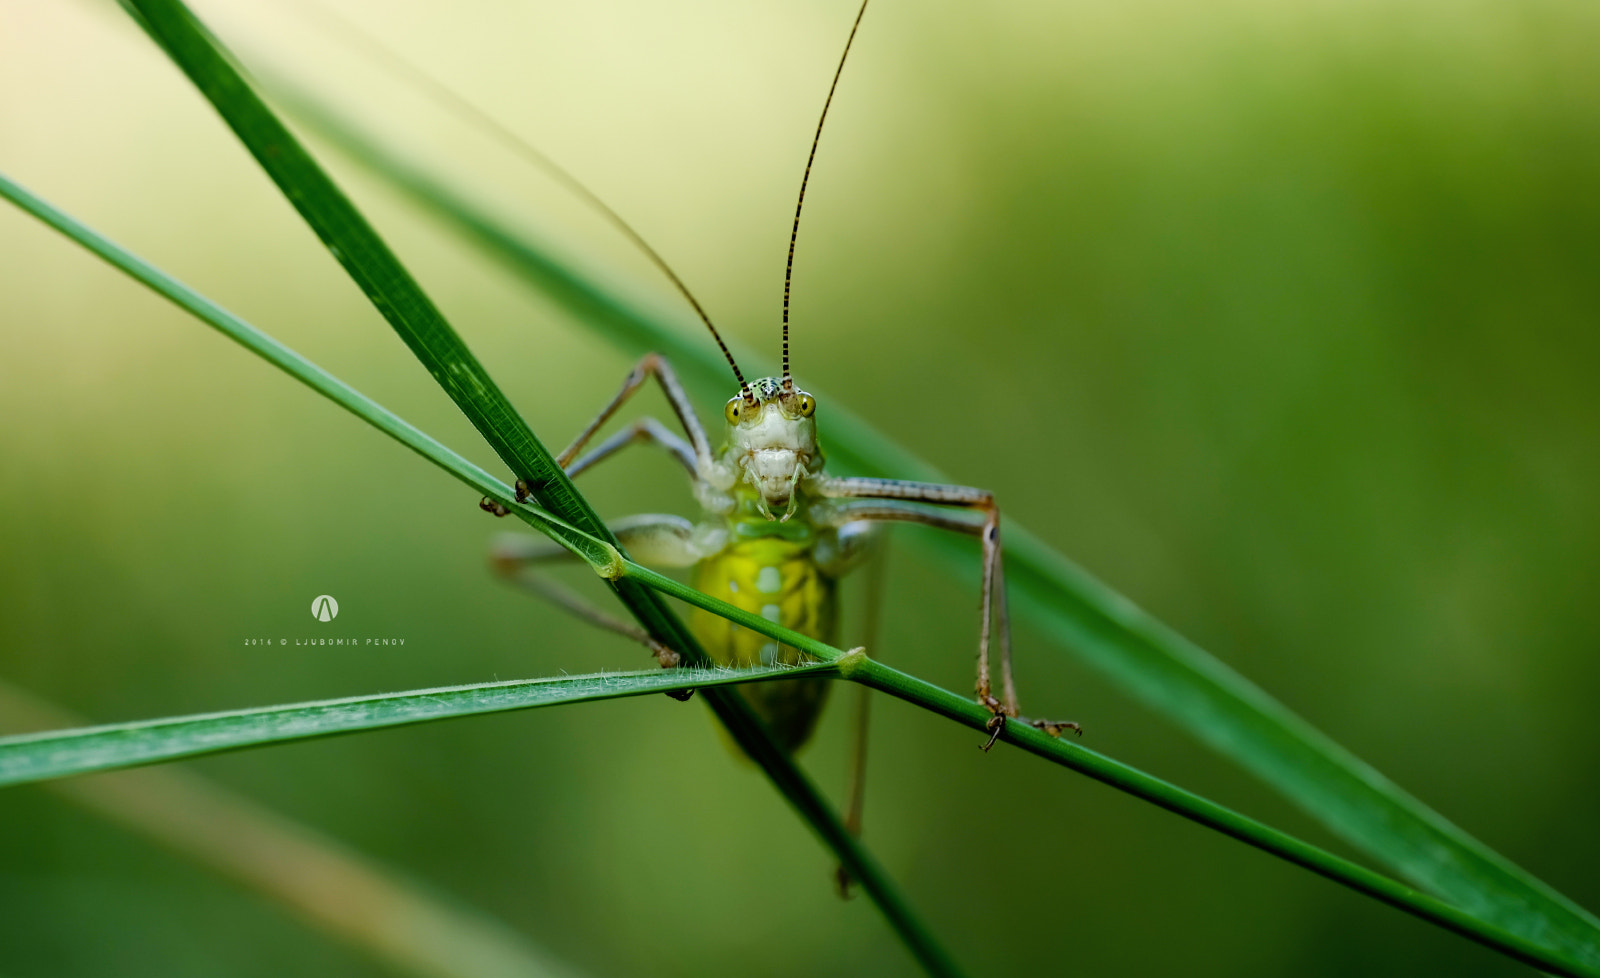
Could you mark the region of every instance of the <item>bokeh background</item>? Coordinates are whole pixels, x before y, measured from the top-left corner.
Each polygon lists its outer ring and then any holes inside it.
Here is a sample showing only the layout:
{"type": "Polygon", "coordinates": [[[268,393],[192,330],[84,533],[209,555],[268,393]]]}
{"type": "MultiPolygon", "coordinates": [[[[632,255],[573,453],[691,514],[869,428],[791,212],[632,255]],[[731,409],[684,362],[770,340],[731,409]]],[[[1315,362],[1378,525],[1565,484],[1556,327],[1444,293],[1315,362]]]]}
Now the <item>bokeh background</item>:
{"type": "MultiPolygon", "coordinates": [[[[1006,513],[1211,651],[1470,832],[1587,907],[1600,907],[1600,603],[1593,598],[1600,558],[1600,11],[1578,0],[875,2],[862,28],[813,175],[796,273],[797,374],[962,481],[996,489],[1006,513]]],[[[8,207],[0,215],[0,679],[101,722],[376,691],[645,665],[643,654],[497,586],[483,560],[494,525],[457,484],[8,207]],[[329,634],[405,638],[403,648],[246,646],[329,634]],[[318,626],[307,607],[322,592],[339,598],[339,620],[318,626]]],[[[753,769],[728,757],[702,708],[654,697],[427,726],[217,757],[185,766],[509,926],[583,974],[911,974],[912,964],[868,902],[833,897],[828,856],[753,769]]],[[[1366,899],[1016,751],[979,755],[972,733],[883,699],[875,714],[867,838],[933,926],[976,975],[1512,975],[1525,969],[1366,899]]],[[[564,162],[666,254],[733,337],[774,352],[788,219],[813,123],[854,9],[852,2],[337,3],[339,9],[564,162]]],[[[0,168],[497,471],[488,452],[179,74],[109,3],[0,1],[0,168]]],[[[0,795],[0,975],[393,974],[245,889],[40,787],[0,795]]],[[[670,294],[640,258],[552,183],[366,63],[300,8],[217,1],[197,8],[250,63],[313,88],[441,168],[461,186],[682,319],[670,294]]],[[[327,158],[548,442],[565,443],[643,351],[618,351],[329,151],[327,158]]],[[[1312,821],[1023,626],[1019,666],[1029,712],[1084,721],[1087,744],[1342,852],[1312,821]]],[[[975,584],[921,560],[903,532],[891,557],[882,657],[954,689],[970,684],[975,584]]],[[[584,479],[603,514],[693,509],[670,464],[643,452],[584,479]]],[[[804,762],[836,797],[844,782],[848,724],[836,705],[804,762]]],[[[697,392],[712,417],[728,392],[697,392]]]]}

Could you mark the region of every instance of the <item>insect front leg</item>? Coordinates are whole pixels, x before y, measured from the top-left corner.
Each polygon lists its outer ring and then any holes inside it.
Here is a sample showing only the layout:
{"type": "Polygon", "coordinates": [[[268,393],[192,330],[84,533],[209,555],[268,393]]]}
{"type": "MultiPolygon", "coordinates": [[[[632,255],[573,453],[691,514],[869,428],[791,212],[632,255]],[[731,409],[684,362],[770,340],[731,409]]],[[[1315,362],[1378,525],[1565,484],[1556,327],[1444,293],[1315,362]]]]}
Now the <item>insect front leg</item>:
{"type": "MultiPolygon", "coordinates": [[[[713,485],[712,475],[717,471],[703,427],[669,363],[658,354],[650,353],[641,359],[629,373],[619,391],[556,459],[568,476],[574,478],[633,444],[653,444],[662,448],[682,466],[694,485],[697,497],[709,510],[722,511],[732,506],[732,500],[721,485],[713,485]],[[579,454],[599,430],[651,377],[656,378],[689,440],[679,437],[655,418],[645,417],[637,420],[610,436],[587,453],[579,454]]],[[[519,501],[527,497],[527,487],[519,481],[516,488],[519,501]]],[[[486,502],[482,507],[496,515],[507,515],[486,502]]]]}
{"type": "MultiPolygon", "coordinates": [[[[979,537],[982,547],[982,578],[980,602],[980,630],[976,691],[978,701],[994,715],[988,727],[992,736],[982,748],[987,751],[997,739],[1008,718],[1021,717],[1013,673],[1009,621],[999,527],[999,510],[990,491],[968,487],[883,479],[815,477],[807,483],[808,490],[828,500],[814,507],[814,518],[839,527],[855,521],[912,522],[979,537]],[[994,695],[990,666],[990,632],[998,631],[1001,666],[1001,699],[994,695]],[[960,507],[972,515],[951,513],[933,507],[960,507]]],[[[1068,729],[1082,733],[1077,723],[1034,720],[1033,725],[1056,736],[1068,729]]]]}
{"type": "Polygon", "coordinates": [[[634,421],[605,440],[598,446],[569,463],[563,465],[569,478],[575,478],[591,467],[633,444],[654,444],[666,450],[686,471],[691,479],[697,478],[697,461],[692,446],[666,428],[653,417],[645,417],[634,421]]]}
{"type": "Polygon", "coordinates": [[[640,441],[652,441],[668,448],[696,480],[704,478],[712,463],[710,448],[703,426],[668,361],[657,353],[650,353],[643,357],[628,374],[620,390],[592,421],[555,460],[571,475],[575,475],[625,446],[640,441]],[[645,419],[608,440],[574,465],[574,459],[600,428],[651,376],[657,380],[688,438],[687,445],[652,419],[645,419]]]}

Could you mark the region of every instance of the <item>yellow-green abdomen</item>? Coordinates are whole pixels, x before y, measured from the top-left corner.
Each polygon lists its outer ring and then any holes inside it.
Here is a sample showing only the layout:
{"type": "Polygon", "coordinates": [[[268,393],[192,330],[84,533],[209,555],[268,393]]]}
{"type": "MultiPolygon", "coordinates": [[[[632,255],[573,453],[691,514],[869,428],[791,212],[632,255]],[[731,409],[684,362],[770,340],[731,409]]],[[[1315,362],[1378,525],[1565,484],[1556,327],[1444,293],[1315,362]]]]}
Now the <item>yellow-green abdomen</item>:
{"type": "MultiPolygon", "coordinates": [[[[737,542],[695,566],[694,587],[750,612],[830,644],[835,642],[836,609],[835,582],[821,574],[811,559],[810,545],[771,536],[737,542]]],[[[822,678],[747,684],[739,689],[788,750],[797,749],[811,736],[831,683],[822,678]]],[[[714,662],[736,668],[775,663],[798,664],[807,660],[800,652],[698,608],[690,616],[690,627],[714,662]]]]}

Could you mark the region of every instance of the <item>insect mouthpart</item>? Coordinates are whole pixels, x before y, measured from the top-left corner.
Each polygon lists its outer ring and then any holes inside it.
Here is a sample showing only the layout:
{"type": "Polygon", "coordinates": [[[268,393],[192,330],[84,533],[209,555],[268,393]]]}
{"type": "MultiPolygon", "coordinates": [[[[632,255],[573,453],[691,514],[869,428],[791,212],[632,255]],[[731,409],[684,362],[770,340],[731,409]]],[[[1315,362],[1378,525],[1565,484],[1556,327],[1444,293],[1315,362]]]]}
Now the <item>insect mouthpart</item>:
{"type": "Polygon", "coordinates": [[[751,449],[738,458],[738,464],[743,473],[743,482],[758,493],[757,507],[767,519],[787,522],[797,511],[800,481],[811,471],[813,454],[789,448],[751,449]],[[775,515],[776,510],[782,510],[782,517],[775,515]]]}

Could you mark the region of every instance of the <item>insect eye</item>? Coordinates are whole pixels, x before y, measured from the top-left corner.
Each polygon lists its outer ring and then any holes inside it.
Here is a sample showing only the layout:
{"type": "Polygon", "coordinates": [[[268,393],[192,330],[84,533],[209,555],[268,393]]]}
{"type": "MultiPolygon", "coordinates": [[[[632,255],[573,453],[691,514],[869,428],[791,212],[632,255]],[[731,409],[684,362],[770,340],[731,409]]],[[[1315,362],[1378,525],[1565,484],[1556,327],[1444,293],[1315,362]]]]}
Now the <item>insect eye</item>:
{"type": "Polygon", "coordinates": [[[816,405],[814,398],[811,395],[802,393],[798,399],[798,407],[800,416],[805,417],[809,417],[814,413],[816,405]]]}
{"type": "Polygon", "coordinates": [[[728,401],[725,406],[725,418],[729,424],[738,424],[744,412],[744,398],[737,396],[728,401]]]}

